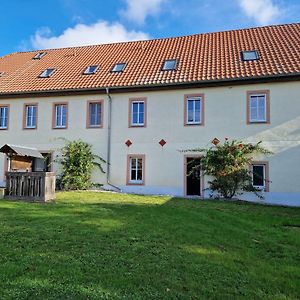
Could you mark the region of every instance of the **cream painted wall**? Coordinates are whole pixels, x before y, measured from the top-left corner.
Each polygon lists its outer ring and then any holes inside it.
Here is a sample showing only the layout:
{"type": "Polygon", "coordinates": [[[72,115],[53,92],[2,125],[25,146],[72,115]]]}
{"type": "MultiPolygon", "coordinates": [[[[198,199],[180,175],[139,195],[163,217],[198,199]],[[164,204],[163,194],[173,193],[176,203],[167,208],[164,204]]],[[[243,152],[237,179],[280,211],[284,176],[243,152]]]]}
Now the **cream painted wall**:
{"type": "MultiPolygon", "coordinates": [[[[50,150],[55,151],[54,156],[58,154],[60,149],[65,143],[58,138],[62,137],[69,140],[82,139],[93,145],[94,152],[106,159],[107,143],[107,126],[100,128],[86,129],[86,122],[87,100],[101,100],[105,98],[99,96],[85,96],[83,97],[73,96],[71,97],[41,98],[0,100],[0,105],[10,104],[9,126],[9,130],[0,130],[0,144],[11,144],[34,147],[40,150],[50,150]],[[68,102],[68,129],[52,129],[52,111],[54,102],[68,102]],[[38,103],[38,128],[35,130],[23,130],[23,108],[25,103],[38,103]]],[[[4,155],[0,155],[0,175],[2,179],[4,172],[4,155]]],[[[94,178],[95,180],[104,182],[105,176],[98,171],[95,171],[94,178]]],[[[58,168],[57,164],[53,164],[54,169],[56,172],[58,168]]],[[[107,112],[106,102],[104,102],[104,112],[107,112]]],[[[104,114],[104,121],[108,118],[104,114]]]]}
{"type": "Polygon", "coordinates": [[[113,95],[113,123],[111,177],[111,181],[126,191],[174,193],[184,194],[183,184],[184,180],[184,154],[179,150],[209,146],[212,139],[217,136],[221,141],[226,137],[256,142],[262,140],[267,148],[274,152],[274,155],[259,159],[270,161],[270,192],[289,192],[300,193],[300,169],[294,166],[300,163],[300,89],[299,82],[287,83],[258,84],[239,86],[212,88],[168,91],[113,95]],[[271,116],[271,124],[260,124],[246,125],[246,91],[265,90],[270,90],[271,116]],[[205,126],[184,126],[184,94],[205,93],[205,126]],[[130,154],[145,154],[146,158],[145,187],[126,187],[126,157],[130,154]],[[132,97],[147,97],[147,128],[128,128],[128,99],[132,97]],[[168,143],[162,148],[158,143],[163,137],[168,143]],[[129,138],[134,144],[128,148],[124,143],[129,138]],[[158,189],[161,185],[165,189],[158,189]]]}
{"type": "MultiPolygon", "coordinates": [[[[212,138],[217,137],[222,140],[226,137],[246,140],[252,142],[263,140],[266,147],[275,153],[269,157],[261,159],[270,161],[270,193],[295,193],[300,196],[300,121],[300,86],[298,81],[287,83],[271,83],[226,87],[119,94],[112,94],[112,130],[111,163],[111,183],[126,191],[131,192],[184,195],[184,154],[180,150],[198,147],[208,147],[212,138]],[[271,124],[246,125],[246,92],[254,90],[266,90],[270,90],[271,124]],[[184,94],[205,93],[205,126],[184,126],[184,94]],[[129,154],[145,154],[145,187],[126,186],[127,158],[129,154]],[[147,97],[147,128],[128,128],[128,116],[129,98],[147,97]],[[124,144],[128,138],[134,143],[130,148],[124,144]],[[165,139],[167,143],[163,148],[158,143],[161,139],[165,139]]],[[[81,96],[46,98],[0,100],[0,104],[11,104],[9,131],[0,131],[0,140],[1,144],[9,143],[35,147],[41,150],[56,149],[62,146],[62,142],[55,139],[62,136],[71,140],[81,138],[92,144],[96,153],[106,158],[107,118],[108,101],[106,95],[81,96]],[[104,127],[100,129],[86,129],[86,100],[104,100],[104,127]],[[52,130],[52,103],[57,101],[69,101],[69,127],[65,130],[52,130]],[[38,102],[39,106],[38,130],[34,131],[22,130],[23,103],[38,102]]],[[[94,178],[101,183],[105,183],[105,175],[95,174],[94,178]]],[[[0,170],[3,170],[3,159],[0,157],[0,170]]]]}

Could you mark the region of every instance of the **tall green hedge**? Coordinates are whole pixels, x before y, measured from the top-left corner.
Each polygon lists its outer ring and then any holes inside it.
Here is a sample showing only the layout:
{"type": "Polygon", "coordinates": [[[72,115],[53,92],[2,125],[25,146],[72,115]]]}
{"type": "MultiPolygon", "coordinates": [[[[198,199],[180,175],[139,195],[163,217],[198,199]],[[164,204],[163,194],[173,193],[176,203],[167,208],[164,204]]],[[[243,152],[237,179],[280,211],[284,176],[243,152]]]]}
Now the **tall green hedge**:
{"type": "Polygon", "coordinates": [[[73,141],[66,141],[65,146],[61,150],[61,157],[57,159],[61,166],[61,177],[59,183],[61,189],[72,190],[85,190],[90,188],[94,185],[91,180],[92,172],[96,166],[103,174],[104,172],[102,165],[106,161],[98,155],[95,155],[92,151],[92,146],[89,144],[81,140],[75,140],[73,141]]]}

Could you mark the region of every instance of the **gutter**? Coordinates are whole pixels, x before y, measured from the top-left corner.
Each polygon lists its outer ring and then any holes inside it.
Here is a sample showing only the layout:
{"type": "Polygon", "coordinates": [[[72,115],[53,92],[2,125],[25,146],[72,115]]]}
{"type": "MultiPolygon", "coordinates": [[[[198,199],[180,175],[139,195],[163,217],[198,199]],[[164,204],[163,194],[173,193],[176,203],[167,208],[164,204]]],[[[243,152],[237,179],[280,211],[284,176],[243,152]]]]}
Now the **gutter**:
{"type": "Polygon", "coordinates": [[[109,92],[109,88],[108,87],[105,89],[108,100],[108,107],[109,105],[108,112],[108,125],[107,144],[107,161],[106,159],[107,166],[106,179],[107,185],[108,185],[118,190],[119,191],[121,191],[122,190],[118,187],[110,183],[110,171],[111,153],[111,133],[112,107],[112,98],[109,92]]]}

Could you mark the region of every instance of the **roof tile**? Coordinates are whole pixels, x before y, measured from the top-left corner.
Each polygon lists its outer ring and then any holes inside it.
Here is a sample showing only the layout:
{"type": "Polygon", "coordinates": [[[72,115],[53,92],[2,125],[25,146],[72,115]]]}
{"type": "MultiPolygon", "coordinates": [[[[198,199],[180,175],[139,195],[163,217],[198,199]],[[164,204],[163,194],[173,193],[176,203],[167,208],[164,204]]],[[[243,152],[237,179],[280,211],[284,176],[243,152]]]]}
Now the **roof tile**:
{"type": "Polygon", "coordinates": [[[292,75],[300,72],[300,23],[272,26],[195,35],[172,38],[91,46],[46,50],[47,54],[39,60],[32,59],[38,51],[15,53],[0,58],[0,72],[6,72],[0,79],[0,94],[21,93],[39,91],[57,91],[67,89],[80,89],[114,87],[128,87],[148,85],[156,85],[199,82],[203,81],[224,80],[282,75],[292,75]],[[258,50],[260,58],[258,61],[242,61],[240,53],[246,50],[258,50]],[[178,60],[177,71],[161,71],[163,60],[177,58],[178,60]],[[120,62],[126,62],[127,66],[122,73],[111,73],[113,65],[120,62]],[[88,65],[100,65],[96,73],[92,75],[81,75],[88,65]],[[47,68],[55,68],[56,72],[49,78],[38,78],[39,74],[47,68]]]}

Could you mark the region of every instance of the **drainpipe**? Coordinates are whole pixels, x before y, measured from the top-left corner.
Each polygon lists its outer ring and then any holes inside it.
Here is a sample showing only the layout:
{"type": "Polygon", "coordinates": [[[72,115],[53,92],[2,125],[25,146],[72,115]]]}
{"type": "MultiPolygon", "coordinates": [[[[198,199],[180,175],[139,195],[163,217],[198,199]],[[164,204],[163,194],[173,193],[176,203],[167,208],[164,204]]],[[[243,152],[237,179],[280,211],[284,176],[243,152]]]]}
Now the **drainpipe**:
{"type": "Polygon", "coordinates": [[[112,108],[112,98],[109,92],[109,88],[107,86],[106,90],[106,94],[108,98],[108,126],[107,145],[107,170],[106,177],[107,185],[108,185],[118,190],[119,191],[121,191],[122,190],[118,187],[110,183],[110,171],[111,153],[111,134],[112,108]]]}

